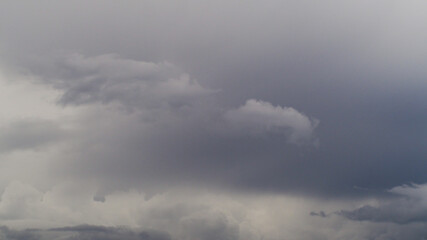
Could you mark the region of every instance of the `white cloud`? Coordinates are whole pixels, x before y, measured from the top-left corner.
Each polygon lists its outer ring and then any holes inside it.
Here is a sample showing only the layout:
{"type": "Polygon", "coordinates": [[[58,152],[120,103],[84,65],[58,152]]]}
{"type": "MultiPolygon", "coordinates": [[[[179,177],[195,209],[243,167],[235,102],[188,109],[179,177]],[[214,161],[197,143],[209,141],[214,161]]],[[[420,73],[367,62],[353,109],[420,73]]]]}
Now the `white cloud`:
{"type": "MultiPolygon", "coordinates": [[[[176,189],[159,194],[147,199],[144,193],[132,190],[115,192],[106,196],[104,202],[93,201],[96,190],[92,183],[73,182],[61,183],[50,189],[43,191],[25,183],[13,182],[6,188],[1,197],[0,208],[0,225],[7,225],[11,229],[40,228],[51,228],[87,224],[101,226],[125,226],[140,231],[153,230],[170,234],[172,239],[188,240],[201,239],[254,240],[279,240],[285,238],[298,240],[313,239],[331,240],[348,239],[367,240],[398,239],[407,236],[411,239],[418,239],[426,233],[426,223],[412,223],[401,225],[385,222],[356,222],[334,215],[324,218],[310,216],[309,211],[321,208],[328,212],[337,208],[347,208],[374,201],[372,199],[358,200],[317,200],[285,195],[254,195],[212,192],[208,193],[186,189],[176,189]]],[[[63,233],[57,232],[58,236],[65,236],[69,233],[65,230],[63,233]]],[[[78,232],[78,228],[70,228],[70,231],[78,232]]]]}
{"type": "Polygon", "coordinates": [[[289,135],[291,142],[299,142],[307,140],[311,138],[314,130],[318,124],[318,120],[309,119],[308,117],[291,107],[273,106],[271,103],[259,100],[250,99],[243,105],[236,109],[230,110],[225,114],[225,118],[231,123],[249,132],[258,134],[259,133],[269,132],[274,133],[283,133],[289,135]]]}
{"type": "Polygon", "coordinates": [[[46,191],[39,190],[28,184],[17,182],[10,183],[6,188],[1,197],[0,208],[0,225],[6,225],[13,229],[34,228],[47,228],[69,226],[84,224],[111,226],[126,226],[136,229],[151,229],[168,232],[175,239],[189,240],[200,239],[258,240],[262,238],[270,240],[278,240],[285,236],[297,238],[305,231],[318,231],[314,228],[302,229],[297,226],[303,222],[313,222],[321,223],[321,220],[309,216],[307,208],[311,208],[315,203],[309,200],[303,200],[287,196],[261,196],[217,193],[217,192],[203,193],[199,191],[184,189],[170,191],[158,194],[148,200],[143,193],[131,190],[111,193],[105,197],[105,202],[93,201],[96,190],[91,183],[84,183],[77,181],[66,183],[61,183],[46,191]]]}
{"type": "Polygon", "coordinates": [[[335,213],[351,220],[362,221],[388,223],[392,223],[404,225],[417,223],[420,224],[427,224],[427,184],[419,185],[416,184],[412,185],[404,185],[395,187],[389,190],[390,193],[398,194],[393,198],[380,201],[374,204],[366,204],[353,210],[342,210],[335,213]]]}
{"type": "Polygon", "coordinates": [[[423,200],[427,200],[427,184],[413,184],[409,185],[404,185],[395,187],[389,190],[389,192],[398,194],[416,199],[423,200]]]}

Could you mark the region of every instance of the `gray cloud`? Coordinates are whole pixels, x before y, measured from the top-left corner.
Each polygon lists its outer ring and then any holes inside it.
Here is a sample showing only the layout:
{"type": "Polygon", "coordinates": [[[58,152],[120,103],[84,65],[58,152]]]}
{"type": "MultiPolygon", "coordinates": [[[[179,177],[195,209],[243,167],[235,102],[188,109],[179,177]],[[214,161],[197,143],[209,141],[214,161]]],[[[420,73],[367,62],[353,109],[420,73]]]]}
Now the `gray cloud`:
{"type": "Polygon", "coordinates": [[[214,240],[218,239],[231,240],[239,240],[239,229],[237,224],[230,224],[228,221],[226,216],[222,214],[211,214],[209,215],[205,215],[193,216],[182,219],[183,231],[185,232],[186,238],[191,239],[199,239],[214,240]]]}
{"type": "Polygon", "coordinates": [[[128,59],[124,59],[112,54],[103,55],[92,57],[88,57],[78,54],[71,54],[67,56],[61,56],[45,60],[45,63],[32,71],[36,74],[40,74],[41,82],[47,82],[56,88],[62,90],[64,93],[58,101],[63,105],[72,104],[77,105],[98,102],[104,103],[117,102],[123,105],[130,110],[151,107],[164,107],[170,105],[181,105],[187,103],[188,99],[212,93],[212,90],[203,88],[196,80],[192,79],[186,74],[181,72],[178,68],[171,64],[166,62],[162,63],[157,63],[138,61],[128,59]]]}
{"type": "Polygon", "coordinates": [[[314,128],[317,126],[317,120],[311,120],[307,117],[296,110],[292,108],[278,106],[274,106],[270,103],[253,99],[248,99],[244,105],[234,110],[230,110],[225,114],[225,118],[232,123],[237,125],[238,128],[242,128],[249,133],[280,132],[284,133],[289,132],[290,137],[290,141],[299,142],[306,140],[310,140],[312,137],[314,128]]]}
{"type": "Polygon", "coordinates": [[[361,221],[384,222],[391,222],[399,224],[406,224],[414,222],[423,222],[427,221],[427,217],[426,210],[419,212],[407,212],[409,207],[407,202],[400,204],[394,204],[378,207],[374,207],[366,205],[353,211],[343,210],[337,213],[338,215],[342,216],[351,220],[361,221]],[[396,207],[401,207],[399,208],[396,211],[396,207]]]}
{"type": "Polygon", "coordinates": [[[64,239],[71,240],[106,240],[170,240],[171,238],[168,233],[161,232],[152,230],[150,231],[143,231],[141,232],[133,231],[124,227],[109,227],[86,225],[78,225],[80,226],[58,228],[50,229],[47,231],[58,232],[69,232],[74,234],[70,237],[64,239]]]}
{"type": "Polygon", "coordinates": [[[1,127],[0,130],[1,133],[0,138],[0,152],[8,152],[16,150],[36,149],[64,138],[66,134],[66,131],[62,129],[57,123],[53,121],[34,119],[22,119],[1,127]]]}
{"type": "Polygon", "coordinates": [[[91,149],[89,155],[81,156],[89,164],[74,165],[77,173],[96,169],[88,176],[109,175],[119,169],[130,169],[135,174],[114,174],[116,185],[134,181],[127,176],[141,175],[148,166],[142,163],[149,161],[154,170],[143,174],[149,177],[153,171],[166,177],[196,175],[208,181],[220,179],[243,188],[273,189],[277,191],[294,190],[305,194],[326,195],[368,195],[352,187],[383,189],[411,181],[421,183],[426,181],[424,159],[426,134],[421,130],[427,118],[423,105],[426,100],[425,68],[420,67],[424,61],[425,26],[422,3],[406,4],[401,3],[357,1],[344,3],[332,0],[321,4],[314,1],[299,3],[288,1],[274,1],[270,4],[260,4],[256,1],[230,4],[220,0],[210,4],[188,1],[184,4],[171,1],[166,3],[130,1],[124,6],[111,2],[52,3],[44,2],[38,5],[42,14],[30,12],[34,5],[4,1],[2,9],[2,66],[7,69],[20,68],[63,91],[62,104],[78,105],[85,103],[114,103],[133,109],[157,109],[144,115],[144,119],[159,120],[156,127],[141,131],[141,126],[109,125],[116,130],[104,129],[106,141],[87,143],[91,146],[103,146],[107,151],[116,147],[115,153],[97,155],[91,149]],[[222,113],[243,106],[248,99],[258,99],[276,106],[288,106],[320,120],[322,124],[315,131],[320,141],[319,151],[297,150],[285,145],[290,139],[267,134],[256,138],[252,136],[228,138],[219,137],[217,133],[236,130],[225,128],[222,113]],[[106,138],[119,129],[131,135],[121,137],[121,141],[106,138]],[[122,166],[113,159],[119,159],[133,167],[122,166]],[[184,162],[182,169],[170,162],[184,162]],[[220,89],[211,96],[201,89],[210,91],[220,89]],[[105,165],[96,167],[101,161],[105,165]],[[177,161],[165,161],[172,158],[177,161]]]}
{"type": "Polygon", "coordinates": [[[311,119],[293,108],[277,106],[265,101],[249,99],[241,107],[228,109],[218,101],[222,93],[203,87],[170,63],[157,64],[120,58],[114,55],[106,55],[87,57],[77,54],[45,58],[38,66],[28,69],[35,77],[39,83],[54,87],[62,92],[58,103],[89,107],[87,112],[82,114],[74,124],[77,134],[73,135],[70,153],[63,159],[71,158],[54,164],[59,168],[57,175],[77,176],[92,179],[100,178],[101,192],[139,186],[146,192],[181,183],[193,185],[190,176],[202,178],[197,184],[216,186],[223,183],[228,187],[235,188],[242,184],[243,188],[260,190],[274,181],[273,189],[282,189],[278,180],[269,177],[276,165],[287,164],[282,159],[285,154],[294,154],[299,151],[300,146],[294,146],[290,143],[312,148],[315,143],[314,131],[318,120],[311,119]],[[231,171],[232,168],[240,168],[242,172],[240,176],[231,171]],[[280,147],[270,147],[270,142],[276,140],[280,147]],[[264,168],[269,173],[265,175],[263,171],[253,171],[264,168]],[[249,179],[260,183],[245,182],[249,179]],[[257,162],[262,157],[265,162],[257,162]],[[99,118],[105,119],[100,123],[99,118]]]}
{"type": "MultiPolygon", "coordinates": [[[[172,239],[168,233],[154,230],[141,231],[137,231],[124,227],[109,227],[90,225],[79,225],[77,226],[67,227],[47,229],[46,230],[40,229],[13,230],[5,226],[0,226],[0,235],[2,240],[47,240],[54,239],[77,240],[170,240],[172,239]]],[[[204,220],[198,222],[194,219],[188,219],[185,226],[186,235],[181,239],[205,239],[209,240],[213,239],[230,240],[238,239],[236,230],[231,230],[235,233],[227,233],[225,227],[222,222],[207,222],[204,220]]]]}
{"type": "Polygon", "coordinates": [[[427,197],[426,192],[426,185],[412,185],[414,186],[402,185],[404,186],[395,187],[389,191],[398,195],[395,198],[381,201],[377,206],[366,205],[354,210],[342,210],[334,214],[339,215],[351,220],[360,221],[383,222],[389,222],[399,224],[407,224],[420,222],[423,223],[427,223],[427,206],[425,202],[427,197]]]}
{"type": "MultiPolygon", "coordinates": [[[[64,182],[84,182],[80,188],[71,189],[63,201],[72,206],[62,215],[77,219],[75,209],[87,183],[93,183],[96,191],[84,201],[88,210],[108,203],[110,194],[134,188],[150,195],[187,186],[198,191],[217,191],[225,193],[254,193],[265,195],[296,194],[318,201],[344,199],[352,204],[340,206],[341,212],[330,214],[335,208],[309,214],[312,208],[304,209],[304,224],[292,224],[295,220],[276,218],[272,226],[283,221],[296,228],[319,221],[318,229],[332,229],[335,233],[316,231],[299,232],[300,239],[420,239],[426,236],[424,197],[406,193],[398,198],[382,191],[408,182],[427,183],[425,158],[427,154],[426,141],[427,103],[426,62],[427,21],[424,11],[426,4],[421,1],[287,1],[203,2],[194,0],[176,1],[128,1],[124,4],[113,1],[41,1],[31,3],[3,0],[0,4],[0,62],[1,78],[8,82],[23,81],[59,93],[57,108],[70,113],[65,123],[62,117],[48,122],[20,121],[5,124],[0,127],[0,151],[8,159],[0,162],[6,174],[1,174],[0,186],[6,186],[16,178],[35,180],[42,190],[64,182]],[[63,132],[65,124],[72,126],[70,136],[63,132]],[[361,201],[361,197],[378,198],[377,202],[361,201]],[[33,156],[45,159],[28,163],[33,156]],[[315,118],[322,122],[318,127],[315,118]]],[[[211,213],[201,216],[192,216],[185,222],[186,232],[198,237],[236,239],[236,225],[218,214],[211,213]]],[[[23,201],[1,200],[1,218],[10,221],[39,215],[32,207],[40,205],[40,193],[27,189],[28,195],[14,195],[10,189],[5,189],[5,199],[27,199],[23,201]]],[[[6,117],[9,110],[18,117],[25,100],[16,108],[12,102],[3,106],[6,117]]],[[[277,230],[268,237],[282,240],[285,231],[277,230]]],[[[34,119],[43,119],[47,111],[34,114],[34,119]]],[[[164,216],[176,216],[174,210],[164,211],[164,216]]],[[[265,218],[270,219],[277,213],[271,213],[265,218]]]]}
{"type": "Polygon", "coordinates": [[[316,212],[312,211],[311,213],[310,211],[310,216],[318,216],[324,218],[328,216],[328,214],[327,214],[323,211],[316,212]]]}
{"type": "Polygon", "coordinates": [[[81,225],[77,226],[48,229],[36,229],[12,230],[5,226],[0,227],[0,236],[5,240],[46,240],[55,239],[78,240],[151,240],[171,240],[170,236],[166,233],[152,230],[139,232],[123,227],[109,227],[89,225],[81,225]]]}
{"type": "Polygon", "coordinates": [[[12,230],[5,226],[1,226],[0,229],[0,235],[1,239],[8,240],[42,240],[41,236],[38,235],[38,234],[31,230],[21,230],[23,231],[16,230],[12,230]]]}

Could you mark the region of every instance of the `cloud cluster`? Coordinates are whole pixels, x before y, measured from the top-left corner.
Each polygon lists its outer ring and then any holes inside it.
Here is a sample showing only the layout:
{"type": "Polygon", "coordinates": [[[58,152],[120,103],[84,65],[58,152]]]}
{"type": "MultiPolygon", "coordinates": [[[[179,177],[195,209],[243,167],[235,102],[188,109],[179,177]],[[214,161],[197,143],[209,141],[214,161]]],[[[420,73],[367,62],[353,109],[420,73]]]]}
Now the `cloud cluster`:
{"type": "MultiPolygon", "coordinates": [[[[71,183],[57,187],[45,192],[41,191],[27,184],[13,183],[8,186],[2,197],[2,202],[0,206],[1,218],[0,224],[8,226],[0,228],[0,236],[8,240],[35,239],[39,240],[56,239],[84,240],[89,239],[158,239],[176,239],[184,240],[203,239],[256,240],[260,239],[277,240],[287,237],[295,240],[312,239],[353,239],[368,240],[399,239],[403,237],[410,239],[422,239],[426,233],[427,221],[395,222],[393,218],[383,221],[370,220],[362,221],[357,224],[346,216],[338,213],[333,214],[309,214],[309,210],[322,208],[329,213],[338,207],[348,208],[352,205],[363,204],[372,204],[372,200],[352,201],[341,201],[333,200],[323,201],[285,196],[259,196],[206,193],[185,189],[166,192],[147,199],[145,194],[135,191],[113,193],[105,196],[105,202],[93,201],[96,194],[96,188],[88,186],[83,189],[81,183],[71,183]],[[321,215],[323,218],[313,217],[315,215],[321,215]]],[[[413,192],[421,193],[415,187],[413,192]]],[[[413,200],[415,195],[407,196],[413,200]]],[[[417,207],[421,210],[426,208],[417,207]]]]}
{"type": "Polygon", "coordinates": [[[47,229],[36,229],[16,230],[12,230],[5,226],[0,227],[0,233],[1,239],[8,240],[49,240],[53,239],[76,240],[171,240],[170,236],[166,233],[154,231],[143,231],[139,232],[123,227],[109,227],[86,225],[78,225],[78,226],[47,229]]]}
{"type": "Polygon", "coordinates": [[[100,226],[82,225],[77,226],[57,228],[49,229],[48,232],[65,232],[72,233],[72,236],[64,239],[75,240],[99,240],[103,239],[108,240],[169,240],[172,238],[166,233],[152,230],[150,231],[143,231],[139,232],[137,231],[133,231],[124,227],[106,227],[100,226]]]}
{"type": "Polygon", "coordinates": [[[36,3],[2,0],[0,4],[0,155],[0,212],[1,238],[83,239],[98,238],[125,239],[168,238],[175,240],[216,239],[236,240],[325,239],[423,239],[427,234],[425,196],[427,141],[425,128],[427,93],[425,58],[427,35],[426,3],[422,1],[286,1],[197,1],[103,1],[40,1],[36,3]],[[402,186],[410,181],[421,185],[402,186]],[[392,189],[384,195],[383,189],[392,189]]]}
{"type": "Polygon", "coordinates": [[[422,223],[427,223],[427,206],[426,202],[427,198],[427,185],[413,185],[408,185],[398,186],[388,191],[398,195],[395,198],[379,202],[377,206],[365,205],[354,210],[342,210],[336,213],[337,214],[351,220],[360,221],[383,222],[387,222],[399,224],[422,223]]]}
{"type": "MultiPolygon", "coordinates": [[[[216,179],[221,179],[245,187],[258,185],[258,189],[297,190],[305,194],[328,195],[365,194],[352,186],[380,189],[386,189],[404,182],[425,182],[423,158],[427,152],[422,144],[427,138],[421,129],[427,117],[422,107],[425,100],[425,68],[420,67],[425,46],[423,2],[401,3],[357,1],[344,3],[337,1],[298,3],[290,1],[274,1],[270,4],[261,4],[256,1],[229,4],[226,0],[207,4],[191,0],[184,4],[171,2],[130,1],[126,6],[97,2],[51,3],[47,1],[37,5],[2,1],[1,64],[4,69],[18,69],[59,91],[59,100],[66,110],[102,104],[105,108],[120,107],[128,112],[143,111],[144,126],[133,121],[110,124],[116,113],[97,115],[92,108],[93,117],[82,116],[80,111],[72,116],[81,119],[81,136],[72,146],[83,142],[92,147],[88,156],[83,149],[73,148],[80,156],[67,155],[63,158],[81,159],[69,164],[81,172],[96,169],[107,173],[87,175],[111,175],[120,164],[110,164],[115,158],[127,163],[122,169],[140,171],[139,175],[151,175],[141,170],[149,168],[140,162],[150,162],[150,169],[164,169],[172,162],[181,162],[184,168],[171,164],[164,173],[166,178],[189,168],[184,176],[196,175],[205,180],[218,172],[216,179]],[[308,138],[315,117],[323,123],[315,130],[322,146],[319,151],[293,149],[287,144],[308,138]],[[248,99],[271,103],[274,108],[281,107],[283,111],[263,113],[255,112],[253,105],[247,106],[248,99]],[[278,112],[290,113],[291,107],[310,120],[296,116],[279,117],[278,112]],[[106,163],[109,167],[82,164],[78,162],[106,163]],[[99,127],[87,119],[103,119],[99,127]],[[95,154],[96,149],[111,150],[108,154],[95,154]],[[240,116],[229,121],[228,112],[240,116]],[[41,11],[37,14],[30,11],[34,6],[41,11]],[[147,126],[147,122],[156,122],[156,126],[147,126]],[[119,132],[116,140],[111,140],[115,132],[119,132]],[[131,134],[120,136],[120,130],[131,134]],[[250,114],[251,120],[241,118],[250,114]]],[[[128,180],[128,174],[114,174],[119,185],[128,180]]]]}
{"type": "Polygon", "coordinates": [[[260,101],[253,99],[248,99],[244,105],[236,109],[228,111],[225,115],[226,119],[240,128],[249,133],[258,133],[271,132],[288,133],[290,136],[290,140],[296,142],[306,140],[312,138],[314,128],[317,126],[317,120],[311,120],[305,115],[290,107],[273,106],[270,102],[260,101]]]}
{"type": "MultiPolygon", "coordinates": [[[[59,153],[51,163],[56,170],[52,174],[59,178],[83,178],[99,182],[101,194],[121,188],[139,187],[145,191],[156,191],[182,184],[218,186],[222,183],[231,188],[242,185],[246,188],[258,190],[276,180],[262,171],[253,171],[254,164],[267,170],[278,164],[286,164],[282,156],[297,151],[303,145],[312,148],[316,140],[314,131],[317,126],[317,120],[312,119],[290,107],[275,106],[267,101],[250,99],[240,107],[223,106],[220,102],[221,93],[204,87],[171,63],[153,63],[122,58],[116,55],[104,55],[89,57],[78,54],[67,54],[54,57],[45,57],[38,63],[25,65],[35,80],[33,83],[55,88],[59,96],[58,103],[74,110],[74,117],[56,125],[70,124],[73,130],[64,147],[67,154],[59,153]],[[277,139],[284,145],[270,148],[269,139],[277,139]],[[246,179],[258,178],[261,184],[245,183],[246,179]],[[230,170],[234,168],[241,168],[241,175],[237,175],[230,170]],[[257,150],[256,156],[252,154],[248,149],[257,150]],[[284,146],[289,149],[288,153],[283,150],[284,146]],[[190,179],[203,178],[197,182],[190,179]],[[262,157],[264,162],[257,162],[262,157]]],[[[30,131],[26,131],[26,139],[29,140],[30,131]]],[[[282,186],[271,186],[278,189],[282,186]]]]}
{"type": "MultiPolygon", "coordinates": [[[[0,207],[0,223],[9,226],[12,230],[4,226],[0,231],[7,240],[16,238],[23,239],[30,237],[37,239],[83,239],[181,239],[189,240],[198,239],[258,239],[261,233],[268,234],[268,229],[264,229],[268,219],[258,219],[258,212],[262,211],[263,199],[247,203],[224,195],[204,194],[183,189],[179,192],[168,192],[154,196],[148,199],[144,194],[134,191],[113,193],[106,196],[104,203],[92,200],[96,193],[96,188],[86,188],[84,195],[80,190],[77,195],[72,192],[80,188],[80,183],[71,183],[67,185],[58,186],[46,192],[41,191],[30,185],[15,182],[9,185],[1,196],[2,200],[0,207]],[[99,225],[116,226],[128,226],[126,227],[103,227],[99,225]],[[92,224],[69,227],[81,223],[92,224]],[[28,229],[22,231],[18,229],[28,229]]],[[[289,201],[285,199],[278,199],[278,201],[289,201]]]]}
{"type": "Polygon", "coordinates": [[[170,105],[184,105],[190,99],[212,93],[212,90],[203,88],[196,80],[190,78],[188,74],[183,73],[174,65],[166,62],[160,63],[146,62],[120,58],[119,56],[113,54],[109,54],[92,57],[86,57],[80,54],[72,54],[68,55],[45,59],[44,64],[39,64],[38,68],[32,69],[33,74],[40,74],[42,82],[46,82],[63,91],[63,95],[59,99],[60,103],[66,105],[70,104],[77,105],[87,104],[99,102],[105,104],[113,102],[117,102],[128,109],[155,108],[164,107],[170,105]]]}

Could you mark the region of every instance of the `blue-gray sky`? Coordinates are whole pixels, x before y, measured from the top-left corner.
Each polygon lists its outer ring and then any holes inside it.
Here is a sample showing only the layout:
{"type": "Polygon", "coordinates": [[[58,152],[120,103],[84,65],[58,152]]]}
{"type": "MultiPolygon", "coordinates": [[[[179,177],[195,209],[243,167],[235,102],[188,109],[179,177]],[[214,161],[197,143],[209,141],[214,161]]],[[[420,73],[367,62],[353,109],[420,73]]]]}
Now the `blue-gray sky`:
{"type": "Polygon", "coordinates": [[[112,239],[420,239],[426,238],[427,215],[425,184],[427,180],[427,87],[425,63],[427,59],[427,19],[424,14],[427,4],[422,1],[264,1],[145,1],[46,1],[30,2],[2,1],[0,7],[0,160],[0,188],[3,192],[0,203],[0,236],[7,239],[42,239],[62,236],[71,239],[99,239],[109,232],[112,239]]]}

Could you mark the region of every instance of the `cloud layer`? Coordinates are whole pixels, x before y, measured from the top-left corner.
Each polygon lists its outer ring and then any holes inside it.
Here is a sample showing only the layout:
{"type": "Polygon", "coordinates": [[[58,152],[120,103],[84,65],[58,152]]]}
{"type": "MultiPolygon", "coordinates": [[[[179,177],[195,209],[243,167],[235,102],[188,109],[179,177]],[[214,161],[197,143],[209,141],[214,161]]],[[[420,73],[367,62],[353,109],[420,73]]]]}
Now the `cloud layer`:
{"type": "Polygon", "coordinates": [[[397,198],[381,202],[375,206],[366,205],[351,211],[347,210],[343,210],[335,213],[349,219],[357,221],[387,222],[399,224],[422,223],[426,223],[427,219],[426,190],[427,189],[426,185],[414,185],[412,186],[405,185],[397,187],[390,190],[391,193],[398,194],[397,198]]]}
{"type": "Polygon", "coordinates": [[[42,81],[47,81],[56,88],[64,92],[59,101],[63,105],[72,104],[78,105],[99,102],[106,104],[112,102],[117,102],[130,109],[148,107],[160,107],[163,105],[178,104],[183,104],[189,99],[207,94],[212,91],[203,88],[198,84],[196,80],[190,79],[188,75],[179,72],[178,68],[167,62],[158,64],[150,62],[135,61],[128,59],[123,59],[117,56],[111,54],[92,57],[86,57],[79,54],[73,54],[68,56],[56,59],[52,62],[47,62],[45,66],[40,66],[42,81]]]}
{"type": "Polygon", "coordinates": [[[381,0],[377,1],[257,1],[233,2],[222,0],[207,2],[193,0],[177,1],[82,1],[39,1],[35,3],[4,0],[0,4],[0,150],[0,212],[1,238],[126,239],[257,239],[423,239],[426,235],[425,184],[427,180],[425,159],[427,155],[426,68],[426,3],[418,0],[401,2],[381,0]]]}

